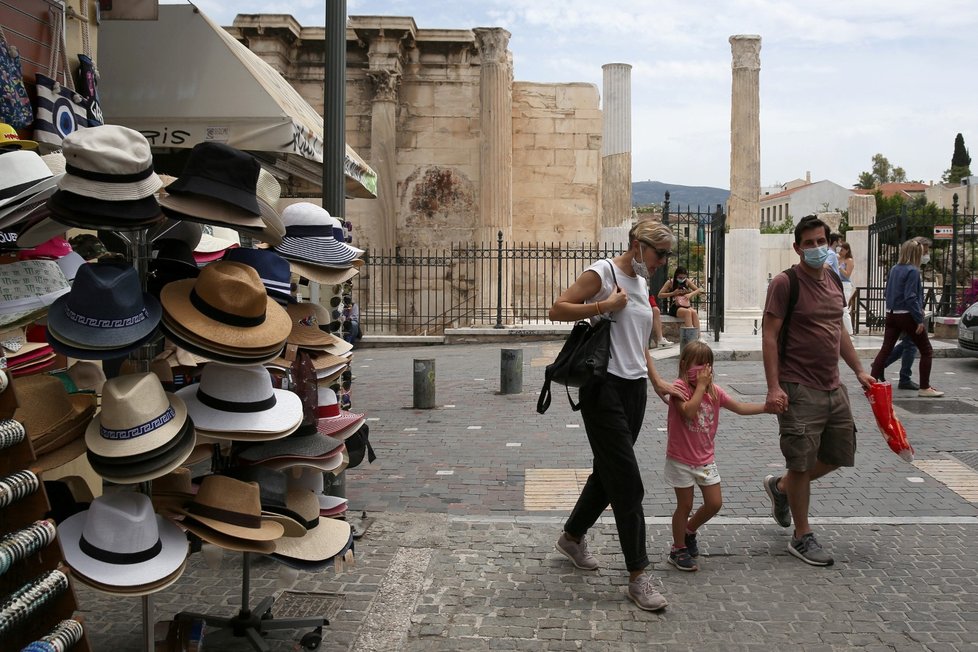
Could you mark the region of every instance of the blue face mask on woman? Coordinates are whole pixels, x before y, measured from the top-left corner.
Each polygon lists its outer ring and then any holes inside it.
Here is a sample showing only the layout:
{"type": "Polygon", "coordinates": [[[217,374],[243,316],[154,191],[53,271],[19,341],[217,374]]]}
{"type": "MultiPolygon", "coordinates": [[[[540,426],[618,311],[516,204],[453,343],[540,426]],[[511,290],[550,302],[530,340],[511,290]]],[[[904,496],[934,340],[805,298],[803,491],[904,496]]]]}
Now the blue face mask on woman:
{"type": "Polygon", "coordinates": [[[803,257],[805,264],[812,268],[817,269],[821,268],[825,263],[828,257],[828,245],[822,245],[812,248],[803,250],[803,257]]]}

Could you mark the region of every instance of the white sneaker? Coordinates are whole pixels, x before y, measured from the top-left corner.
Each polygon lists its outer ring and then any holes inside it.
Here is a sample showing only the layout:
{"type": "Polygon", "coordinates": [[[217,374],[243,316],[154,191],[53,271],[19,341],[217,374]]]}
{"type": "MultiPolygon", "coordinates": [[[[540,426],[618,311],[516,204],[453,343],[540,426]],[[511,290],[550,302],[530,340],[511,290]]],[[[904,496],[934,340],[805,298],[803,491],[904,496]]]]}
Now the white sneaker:
{"type": "Polygon", "coordinates": [[[663,348],[672,347],[675,343],[668,340],[664,338],[662,338],[659,342],[659,346],[663,348]]]}

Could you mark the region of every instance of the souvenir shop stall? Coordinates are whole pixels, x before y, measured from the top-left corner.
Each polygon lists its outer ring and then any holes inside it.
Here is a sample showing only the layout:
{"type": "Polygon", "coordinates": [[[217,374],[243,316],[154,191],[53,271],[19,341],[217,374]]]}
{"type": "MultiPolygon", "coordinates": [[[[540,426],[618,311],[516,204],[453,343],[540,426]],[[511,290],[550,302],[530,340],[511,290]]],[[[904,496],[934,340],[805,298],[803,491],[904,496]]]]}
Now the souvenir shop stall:
{"type": "Polygon", "coordinates": [[[328,494],[331,481],[346,469],[374,460],[364,414],[350,411],[352,343],[342,337],[350,279],[359,272],[361,251],[350,244],[345,226],[317,205],[299,202],[279,211],[280,185],[251,155],[218,142],[197,144],[178,175],[157,175],[148,141],[140,132],[113,124],[77,129],[64,138],[61,150],[40,156],[33,142],[16,138],[0,145],[0,232],[16,234],[16,247],[0,253],[0,368],[0,637],[19,650],[90,650],[85,621],[78,617],[74,587],[80,584],[105,594],[141,601],[146,649],[153,645],[152,594],[178,586],[191,554],[212,549],[242,555],[241,609],[222,618],[195,612],[193,603],[177,614],[159,614],[179,622],[199,620],[247,640],[257,650],[269,649],[262,635],[273,629],[293,630],[303,646],[313,650],[326,635],[327,618],[279,619],[271,617],[273,595],[252,602],[248,559],[262,555],[289,569],[312,572],[353,562],[355,531],[345,519],[347,499],[328,494]],[[320,287],[320,302],[309,302],[307,286],[320,287]]]}

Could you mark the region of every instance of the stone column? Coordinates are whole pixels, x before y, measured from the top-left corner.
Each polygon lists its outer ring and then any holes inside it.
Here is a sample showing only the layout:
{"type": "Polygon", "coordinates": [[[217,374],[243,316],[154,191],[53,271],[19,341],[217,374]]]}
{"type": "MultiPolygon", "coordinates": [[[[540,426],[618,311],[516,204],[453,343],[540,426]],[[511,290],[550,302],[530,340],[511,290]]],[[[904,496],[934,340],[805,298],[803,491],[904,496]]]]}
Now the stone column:
{"type": "Polygon", "coordinates": [[[761,38],[756,35],[736,35],[729,38],[732,50],[731,154],[730,175],[730,196],[728,202],[725,266],[725,332],[733,334],[760,333],[765,287],[762,266],[757,264],[760,252],[759,214],[760,171],[759,79],[761,38]]]}
{"type": "Polygon", "coordinates": [[[868,228],[876,220],[876,203],[874,195],[851,195],[848,200],[848,219],[851,230],[846,233],[846,242],[850,245],[856,264],[851,280],[855,288],[866,287],[868,278],[868,271],[876,262],[876,255],[874,251],[869,259],[869,239],[868,228]]]}
{"type": "Polygon", "coordinates": [[[504,240],[509,240],[512,235],[512,88],[513,70],[508,45],[511,34],[503,28],[474,28],[476,44],[481,56],[480,77],[480,124],[481,132],[480,155],[480,221],[477,239],[488,244],[496,242],[498,231],[502,231],[504,240]]]}
{"type": "Polygon", "coordinates": [[[602,137],[601,204],[598,226],[598,241],[604,244],[627,246],[627,233],[631,224],[631,89],[630,76],[632,65],[623,63],[611,63],[603,65],[602,137]]]}
{"type": "Polygon", "coordinates": [[[380,69],[367,72],[374,89],[371,116],[370,164],[377,174],[377,197],[374,203],[376,223],[379,228],[380,240],[375,246],[386,249],[396,245],[397,200],[396,195],[396,159],[395,152],[397,99],[401,76],[396,69],[380,69]]]}

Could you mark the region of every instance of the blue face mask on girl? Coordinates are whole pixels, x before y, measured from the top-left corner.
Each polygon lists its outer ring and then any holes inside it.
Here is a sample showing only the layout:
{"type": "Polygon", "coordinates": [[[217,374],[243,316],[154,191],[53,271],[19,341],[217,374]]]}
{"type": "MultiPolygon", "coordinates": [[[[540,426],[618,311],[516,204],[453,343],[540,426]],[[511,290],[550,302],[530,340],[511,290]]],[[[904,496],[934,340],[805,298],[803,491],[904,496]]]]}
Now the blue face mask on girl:
{"type": "Polygon", "coordinates": [[[822,245],[812,248],[803,250],[803,257],[805,264],[812,268],[817,269],[821,268],[825,263],[828,257],[828,245],[822,245]]]}

